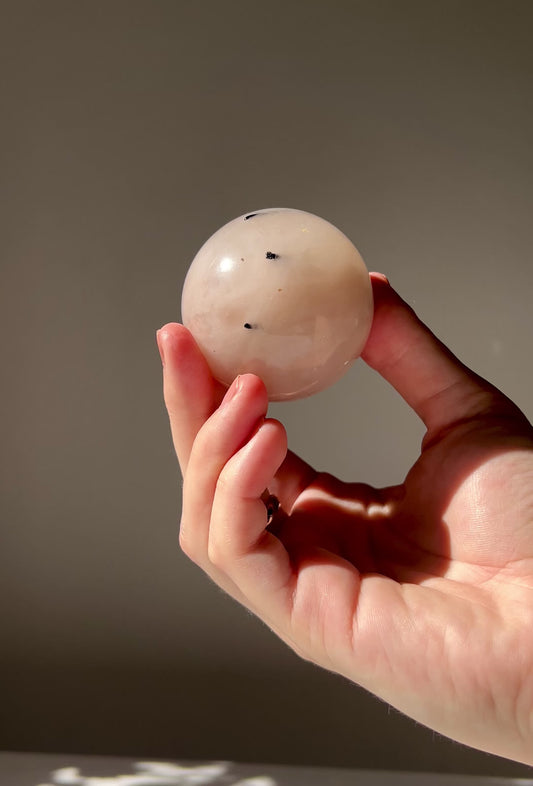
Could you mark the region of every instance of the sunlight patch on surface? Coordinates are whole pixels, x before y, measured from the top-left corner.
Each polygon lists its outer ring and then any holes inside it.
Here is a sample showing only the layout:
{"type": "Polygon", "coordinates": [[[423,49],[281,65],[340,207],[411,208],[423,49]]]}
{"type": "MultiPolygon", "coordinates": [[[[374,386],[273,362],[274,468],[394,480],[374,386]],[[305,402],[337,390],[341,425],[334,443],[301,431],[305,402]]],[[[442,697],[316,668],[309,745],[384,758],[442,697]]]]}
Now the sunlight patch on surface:
{"type": "Polygon", "coordinates": [[[38,786],[206,786],[224,783],[227,786],[276,786],[276,782],[269,776],[255,776],[235,781],[228,780],[228,773],[229,765],[224,762],[189,767],[165,762],[137,762],[133,766],[137,774],[129,774],[109,776],[83,776],[78,767],[65,767],[51,772],[52,783],[48,784],[42,784],[38,786]]]}

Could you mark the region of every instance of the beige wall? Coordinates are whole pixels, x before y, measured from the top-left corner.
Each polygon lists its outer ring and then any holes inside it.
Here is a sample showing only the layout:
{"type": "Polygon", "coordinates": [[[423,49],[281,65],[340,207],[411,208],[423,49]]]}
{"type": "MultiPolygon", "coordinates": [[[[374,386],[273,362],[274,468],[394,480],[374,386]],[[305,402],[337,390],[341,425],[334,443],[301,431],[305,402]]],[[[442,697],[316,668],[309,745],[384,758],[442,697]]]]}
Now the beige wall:
{"type": "MultiPolygon", "coordinates": [[[[519,773],[521,768],[442,741],[342,680],[301,662],[263,627],[214,588],[177,550],[177,524],[180,486],[163,409],[154,330],[179,316],[179,296],[186,268],[201,243],[222,223],[245,211],[278,205],[307,209],[333,221],[355,241],[371,269],[381,270],[462,359],[507,391],[531,415],[533,136],[531,2],[433,0],[268,0],[32,2],[14,0],[0,5],[0,223],[2,387],[1,547],[2,665],[1,747],[6,748],[416,769],[519,773]]],[[[307,401],[272,407],[289,431],[292,446],[308,460],[343,477],[382,484],[400,481],[417,451],[422,427],[398,397],[361,363],[336,387],[307,401]]]]}

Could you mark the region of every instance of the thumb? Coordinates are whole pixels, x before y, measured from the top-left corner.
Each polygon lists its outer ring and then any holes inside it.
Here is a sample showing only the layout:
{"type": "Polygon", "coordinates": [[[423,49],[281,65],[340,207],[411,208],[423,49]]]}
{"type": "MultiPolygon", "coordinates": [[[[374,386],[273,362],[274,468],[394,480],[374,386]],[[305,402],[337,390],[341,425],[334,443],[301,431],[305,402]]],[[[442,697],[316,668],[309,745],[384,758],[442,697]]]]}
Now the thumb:
{"type": "Polygon", "coordinates": [[[515,405],[493,386],[465,366],[452,353],[421,321],[390,285],[386,277],[378,273],[371,273],[375,307],[374,318],[370,334],[362,356],[366,363],[391,384],[420,417],[426,426],[429,440],[453,425],[482,415],[523,416],[515,405]]]}

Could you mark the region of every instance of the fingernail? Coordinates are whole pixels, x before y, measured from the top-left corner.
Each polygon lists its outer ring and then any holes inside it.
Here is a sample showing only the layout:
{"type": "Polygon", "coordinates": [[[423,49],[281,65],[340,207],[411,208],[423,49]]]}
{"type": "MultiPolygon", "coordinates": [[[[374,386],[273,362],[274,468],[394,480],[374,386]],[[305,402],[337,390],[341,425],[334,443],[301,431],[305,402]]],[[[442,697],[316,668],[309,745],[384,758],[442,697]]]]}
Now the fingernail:
{"type": "Polygon", "coordinates": [[[241,376],[237,376],[227,391],[221,403],[221,407],[224,407],[230,403],[235,397],[240,390],[242,386],[241,376]]]}
{"type": "Polygon", "coordinates": [[[164,347],[164,343],[161,336],[161,330],[157,330],[156,333],[156,339],[163,367],[165,366],[164,347]]]}

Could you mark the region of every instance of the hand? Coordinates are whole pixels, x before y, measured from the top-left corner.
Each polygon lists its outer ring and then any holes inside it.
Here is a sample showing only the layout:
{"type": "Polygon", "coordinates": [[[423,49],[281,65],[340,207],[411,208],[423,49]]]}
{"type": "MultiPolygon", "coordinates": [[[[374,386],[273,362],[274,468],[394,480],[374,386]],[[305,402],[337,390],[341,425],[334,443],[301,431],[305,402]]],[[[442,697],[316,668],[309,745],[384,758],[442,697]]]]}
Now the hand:
{"type": "Polygon", "coordinates": [[[427,427],[420,457],[399,486],[377,489],[360,483],[348,484],[313,469],[287,449],[285,430],[279,422],[267,418],[267,396],[261,380],[251,375],[240,376],[226,392],[214,381],[190,334],[182,325],[170,324],[159,330],[158,341],[164,361],[164,392],[174,443],[184,478],[180,546],[218,585],[261,618],[301,656],[354,681],[418,721],[465,744],[520,761],[533,763],[533,431],[523,414],[503,394],[468,370],[433,336],[379,274],[372,274],[376,313],[363,359],[395,387],[427,427]],[[267,488],[282,504],[269,527],[262,495],[267,488]]]}

